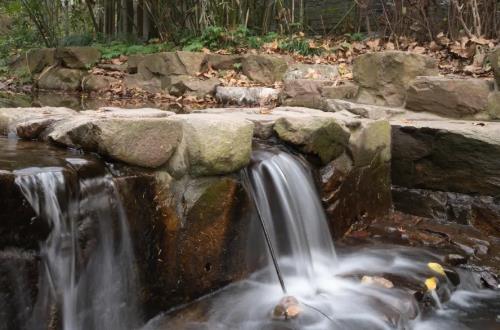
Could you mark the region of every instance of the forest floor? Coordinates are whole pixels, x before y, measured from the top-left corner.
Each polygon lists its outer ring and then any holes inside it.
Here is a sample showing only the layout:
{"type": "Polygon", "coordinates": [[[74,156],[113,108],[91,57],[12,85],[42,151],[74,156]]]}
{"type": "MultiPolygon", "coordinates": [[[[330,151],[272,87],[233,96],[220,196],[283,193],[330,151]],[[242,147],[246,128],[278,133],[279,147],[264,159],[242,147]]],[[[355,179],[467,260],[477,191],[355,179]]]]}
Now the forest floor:
{"type": "MultiPolygon", "coordinates": [[[[273,41],[265,43],[258,49],[248,47],[233,47],[226,49],[210,50],[205,47],[199,50],[206,53],[227,54],[273,54],[287,57],[291,63],[325,64],[337,65],[341,80],[352,80],[352,65],[357,56],[371,52],[398,50],[427,55],[436,59],[441,74],[483,78],[493,78],[492,68],[487,58],[488,53],[497,46],[499,40],[490,40],[482,38],[472,38],[464,37],[457,41],[452,41],[442,34],[437,36],[435,41],[422,43],[406,38],[399,38],[397,42],[389,41],[379,38],[370,38],[360,41],[354,41],[348,36],[343,36],[333,39],[318,38],[314,39],[306,39],[299,34],[295,40],[299,40],[300,49],[286,48],[278,38],[273,41]]],[[[140,90],[128,90],[122,83],[96,93],[87,93],[84,97],[103,100],[107,104],[117,106],[130,105],[135,103],[139,105],[149,104],[160,107],[168,105],[191,108],[214,106],[217,102],[211,97],[200,98],[188,97],[174,97],[166,93],[150,93],[140,90]]],[[[3,70],[0,74],[0,92],[11,96],[19,93],[30,94],[36,91],[36,83],[33,78],[3,70]]],[[[122,54],[120,48],[110,46],[104,49],[105,55],[99,65],[89,70],[92,74],[101,74],[122,80],[125,74],[121,71],[112,71],[103,69],[103,65],[127,66],[128,56],[122,54]]],[[[248,79],[238,67],[233,70],[216,71],[208,68],[206,72],[198,73],[201,78],[219,78],[224,86],[239,86],[243,87],[258,86],[264,86],[248,79]]],[[[146,47],[147,53],[162,51],[162,47],[146,47]]],[[[267,87],[281,88],[281,82],[278,82],[267,87]]],[[[141,48],[137,45],[139,54],[141,48]]]]}

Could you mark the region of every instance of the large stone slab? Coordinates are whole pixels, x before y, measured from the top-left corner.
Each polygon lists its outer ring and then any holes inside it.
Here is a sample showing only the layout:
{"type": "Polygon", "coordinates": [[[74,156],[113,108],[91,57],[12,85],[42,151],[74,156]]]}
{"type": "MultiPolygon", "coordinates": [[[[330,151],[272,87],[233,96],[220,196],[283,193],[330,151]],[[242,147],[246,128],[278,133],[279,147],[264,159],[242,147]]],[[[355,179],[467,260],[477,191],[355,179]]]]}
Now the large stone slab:
{"type": "Polygon", "coordinates": [[[418,54],[399,51],[387,51],[364,54],[356,58],[354,62],[353,73],[354,79],[360,86],[358,97],[358,102],[378,105],[401,106],[404,104],[406,97],[406,90],[411,82],[418,76],[430,76],[438,74],[437,65],[436,61],[430,57],[418,54]]]}
{"type": "Polygon", "coordinates": [[[196,176],[218,175],[230,173],[238,170],[249,164],[252,147],[252,140],[254,127],[253,123],[243,118],[229,116],[206,114],[190,114],[170,117],[183,125],[184,137],[181,146],[170,164],[170,168],[173,168],[173,172],[181,173],[188,170],[192,174],[196,176]]]}
{"type": "Polygon", "coordinates": [[[393,146],[392,177],[394,184],[404,187],[437,190],[470,194],[477,194],[493,196],[500,194],[500,123],[496,122],[478,123],[467,121],[391,121],[393,146]]]}
{"type": "Polygon", "coordinates": [[[34,120],[59,120],[76,114],[77,112],[71,109],[67,108],[45,107],[39,108],[0,108],[0,135],[7,135],[10,133],[15,133],[17,125],[23,122],[34,120]]]}
{"type": "Polygon", "coordinates": [[[94,151],[117,160],[133,165],[150,168],[156,168],[166,163],[175,151],[182,137],[181,125],[177,122],[166,118],[111,118],[103,119],[90,116],[80,115],[56,123],[47,135],[47,139],[70,147],[81,148],[88,151],[94,151]]]}
{"type": "Polygon", "coordinates": [[[426,111],[453,118],[470,117],[485,111],[488,105],[488,96],[493,87],[491,82],[484,79],[466,79],[443,77],[417,77],[410,85],[407,92],[406,108],[415,111],[426,111]]]}

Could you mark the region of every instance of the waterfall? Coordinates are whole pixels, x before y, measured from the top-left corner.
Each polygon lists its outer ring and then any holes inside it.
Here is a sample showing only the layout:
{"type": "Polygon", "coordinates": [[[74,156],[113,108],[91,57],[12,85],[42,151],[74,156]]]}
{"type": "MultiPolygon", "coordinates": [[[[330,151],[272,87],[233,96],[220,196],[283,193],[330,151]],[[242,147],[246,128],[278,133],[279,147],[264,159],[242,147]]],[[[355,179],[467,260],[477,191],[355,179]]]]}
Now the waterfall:
{"type": "Polygon", "coordinates": [[[38,216],[50,225],[51,231],[46,241],[42,243],[40,248],[41,260],[38,296],[33,314],[27,325],[27,329],[42,329],[58,325],[64,330],[113,330],[132,329],[138,326],[138,315],[136,281],[133,250],[128,230],[127,220],[115,186],[111,177],[105,176],[80,179],[72,171],[61,168],[28,168],[16,172],[16,183],[38,216]]]}
{"type": "Polygon", "coordinates": [[[305,278],[311,285],[316,281],[318,269],[323,266],[317,262],[326,257],[333,266],[336,260],[333,241],[330,234],[326,218],[310,171],[307,166],[294,156],[275,149],[260,149],[253,153],[251,164],[244,172],[245,183],[253,199],[265,232],[269,241],[270,248],[275,249],[278,266],[282,274],[285,287],[287,279],[294,277],[305,278]]]}

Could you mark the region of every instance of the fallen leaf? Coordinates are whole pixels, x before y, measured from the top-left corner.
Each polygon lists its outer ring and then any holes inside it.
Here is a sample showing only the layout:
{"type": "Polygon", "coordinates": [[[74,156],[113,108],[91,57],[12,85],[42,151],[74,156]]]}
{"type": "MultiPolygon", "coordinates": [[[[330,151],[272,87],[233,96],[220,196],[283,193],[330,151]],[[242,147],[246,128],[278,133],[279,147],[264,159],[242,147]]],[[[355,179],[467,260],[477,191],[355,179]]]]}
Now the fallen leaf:
{"type": "Polygon", "coordinates": [[[427,264],[428,268],[429,268],[433,271],[443,276],[446,276],[445,272],[443,268],[440,264],[432,262],[431,262],[427,264]]]}
{"type": "Polygon", "coordinates": [[[437,279],[436,277],[432,277],[425,280],[425,286],[427,287],[428,291],[432,291],[436,289],[437,287],[437,279]]]}

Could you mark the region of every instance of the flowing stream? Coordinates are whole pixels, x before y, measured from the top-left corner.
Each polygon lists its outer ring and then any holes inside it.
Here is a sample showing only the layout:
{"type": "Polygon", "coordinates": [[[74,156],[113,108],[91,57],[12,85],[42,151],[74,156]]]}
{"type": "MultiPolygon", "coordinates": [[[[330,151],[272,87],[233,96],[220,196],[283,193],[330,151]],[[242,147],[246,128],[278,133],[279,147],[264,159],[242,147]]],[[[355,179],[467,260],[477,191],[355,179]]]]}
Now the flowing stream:
{"type": "Polygon", "coordinates": [[[251,163],[242,176],[254,201],[262,230],[256,230],[248,248],[251,256],[250,260],[267,255],[265,265],[248,279],[231,285],[214,295],[201,300],[181,310],[162,315],[149,322],[144,329],[148,330],[185,329],[249,330],[260,329],[278,330],[287,329],[344,329],[348,330],[367,329],[464,329],[475,328],[479,325],[484,329],[495,329],[498,325],[495,312],[487,311],[500,307],[499,294],[493,291],[481,290],[472,275],[459,270],[460,283],[452,284],[448,277],[438,275],[428,267],[428,262],[442,262],[443,257],[422,249],[388,246],[374,246],[359,247],[347,253],[336,254],[328,226],[312,175],[306,163],[299,158],[274,148],[266,147],[254,152],[251,163]],[[424,282],[434,276],[439,284],[437,290],[426,292],[424,282]],[[446,298],[440,310],[435,299],[446,298]],[[294,309],[289,318],[288,307],[294,309]],[[424,297],[417,298],[420,292],[424,297]],[[261,238],[264,231],[266,239],[261,238]]]}
{"type": "MultiPolygon", "coordinates": [[[[27,321],[27,329],[47,329],[57,325],[64,330],[114,330],[133,329],[138,326],[138,317],[136,279],[134,268],[134,257],[125,214],[112,179],[107,176],[103,176],[81,179],[59,167],[47,167],[43,168],[29,168],[16,171],[16,183],[39,217],[48,223],[51,229],[49,236],[41,247],[41,265],[38,296],[31,319],[27,321]]],[[[77,165],[85,159],[67,159],[77,165]]]]}

